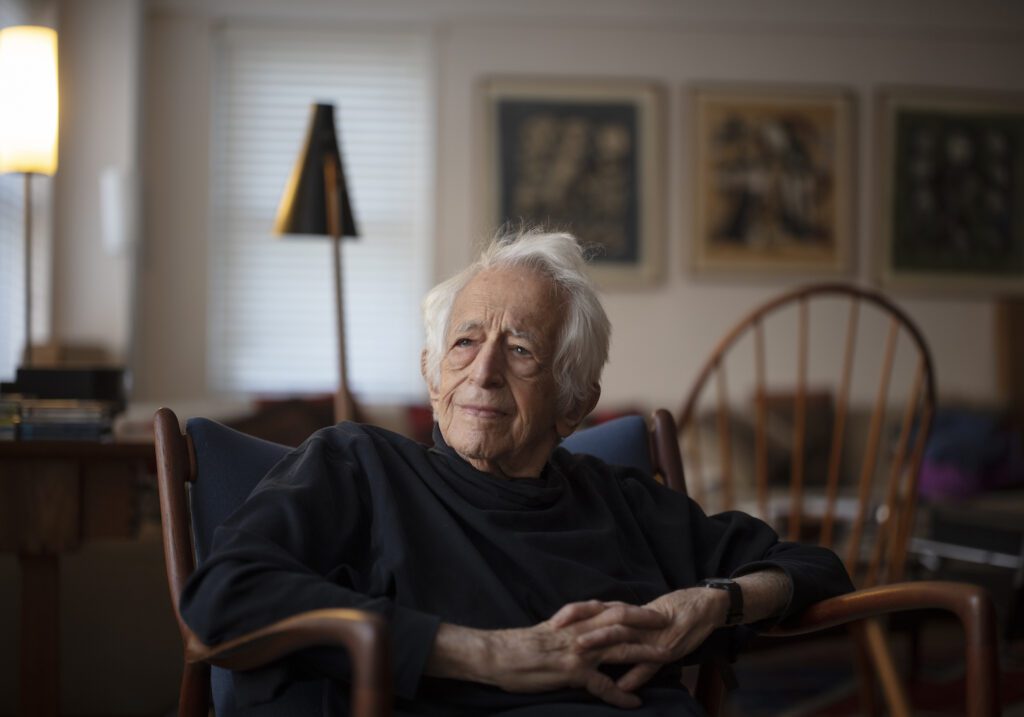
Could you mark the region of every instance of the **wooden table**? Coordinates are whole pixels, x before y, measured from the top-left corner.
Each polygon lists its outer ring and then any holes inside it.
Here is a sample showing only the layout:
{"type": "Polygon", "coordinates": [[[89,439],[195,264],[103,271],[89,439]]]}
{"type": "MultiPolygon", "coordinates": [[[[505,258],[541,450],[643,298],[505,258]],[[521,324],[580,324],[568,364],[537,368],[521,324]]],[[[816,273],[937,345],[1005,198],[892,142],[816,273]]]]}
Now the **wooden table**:
{"type": "Polygon", "coordinates": [[[138,488],[140,476],[153,471],[154,453],[152,442],[30,441],[0,442],[0,551],[18,553],[21,579],[19,714],[34,717],[50,717],[59,714],[59,557],[94,539],[126,539],[138,535],[138,488]]]}

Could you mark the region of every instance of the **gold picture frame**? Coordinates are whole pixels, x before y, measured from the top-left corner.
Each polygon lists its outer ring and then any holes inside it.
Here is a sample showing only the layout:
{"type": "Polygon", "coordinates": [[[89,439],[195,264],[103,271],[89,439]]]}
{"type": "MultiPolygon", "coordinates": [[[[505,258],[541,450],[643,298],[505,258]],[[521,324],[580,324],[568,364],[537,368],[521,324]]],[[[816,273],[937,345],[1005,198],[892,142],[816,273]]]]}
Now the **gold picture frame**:
{"type": "Polygon", "coordinates": [[[778,85],[698,86],[692,90],[695,211],[692,269],[698,274],[805,275],[840,275],[850,271],[852,262],[854,171],[854,95],[844,89],[778,85]]]}
{"type": "Polygon", "coordinates": [[[602,288],[638,288],[656,284],[664,277],[664,90],[655,82],[621,80],[561,79],[520,77],[490,77],[481,84],[484,125],[485,177],[488,213],[495,226],[538,226],[571,232],[592,249],[591,274],[602,288]]]}

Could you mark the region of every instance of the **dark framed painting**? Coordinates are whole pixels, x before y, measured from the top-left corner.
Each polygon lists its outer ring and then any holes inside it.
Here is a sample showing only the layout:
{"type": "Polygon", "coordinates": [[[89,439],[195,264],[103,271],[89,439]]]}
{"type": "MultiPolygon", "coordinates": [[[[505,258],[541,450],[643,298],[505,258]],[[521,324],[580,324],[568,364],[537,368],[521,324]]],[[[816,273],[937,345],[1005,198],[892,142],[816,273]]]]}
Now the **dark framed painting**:
{"type": "Polygon", "coordinates": [[[483,82],[489,214],[496,226],[537,226],[574,233],[591,251],[591,273],[603,288],[626,288],[650,285],[662,279],[664,242],[662,194],[664,190],[663,90],[652,82],[567,80],[494,77],[483,82]]]}
{"type": "Polygon", "coordinates": [[[692,265],[696,273],[798,274],[845,274],[850,269],[852,236],[854,119],[852,95],[842,89],[764,85],[744,86],[699,86],[693,92],[695,219],[692,265]]]}
{"type": "Polygon", "coordinates": [[[888,287],[940,292],[1017,293],[1024,291],[1024,95],[931,89],[882,88],[877,97],[881,154],[879,164],[880,245],[877,253],[882,283],[888,287]]]}

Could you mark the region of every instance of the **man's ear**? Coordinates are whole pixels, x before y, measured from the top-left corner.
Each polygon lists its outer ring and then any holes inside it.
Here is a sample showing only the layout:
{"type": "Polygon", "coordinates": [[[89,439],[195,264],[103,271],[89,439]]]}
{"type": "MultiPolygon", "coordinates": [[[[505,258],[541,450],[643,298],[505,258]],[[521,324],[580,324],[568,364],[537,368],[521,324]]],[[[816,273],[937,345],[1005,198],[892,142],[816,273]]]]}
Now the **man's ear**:
{"type": "Polygon", "coordinates": [[[600,384],[596,383],[592,385],[589,395],[585,398],[578,402],[577,406],[572,409],[565,415],[556,420],[556,430],[560,438],[565,438],[572,434],[587,415],[591,413],[598,403],[601,393],[601,389],[600,384]]]}

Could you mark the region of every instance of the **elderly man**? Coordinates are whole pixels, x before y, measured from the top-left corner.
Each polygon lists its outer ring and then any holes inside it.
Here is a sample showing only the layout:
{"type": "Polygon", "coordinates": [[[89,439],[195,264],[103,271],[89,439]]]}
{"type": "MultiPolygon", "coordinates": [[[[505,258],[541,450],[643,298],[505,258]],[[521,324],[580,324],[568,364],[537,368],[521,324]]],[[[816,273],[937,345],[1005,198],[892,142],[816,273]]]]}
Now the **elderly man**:
{"type": "MultiPolygon", "coordinates": [[[[427,342],[421,361],[436,419],[433,448],[377,428],[346,423],[318,432],[276,466],[216,534],[211,557],[195,572],[182,597],[183,617],[205,641],[216,642],[302,610],[347,605],[388,615],[394,639],[396,708],[400,715],[528,715],[699,714],[700,710],[679,683],[678,663],[720,628],[769,622],[793,616],[811,602],[852,589],[841,562],[828,550],[781,542],[764,523],[738,512],[706,517],[697,505],[645,475],[558,448],[598,401],[609,341],[609,322],[585,273],[584,255],[575,239],[565,234],[526,233],[496,240],[471,267],[432,290],[424,302],[427,342]]],[[[324,675],[343,685],[346,667],[336,650],[305,652],[270,673],[238,676],[236,690],[253,695],[268,691],[267,680],[324,675]]],[[[329,687],[328,702],[343,710],[342,687],[329,687]]]]}

